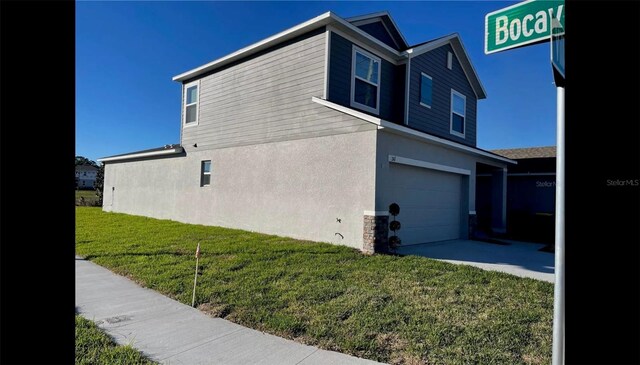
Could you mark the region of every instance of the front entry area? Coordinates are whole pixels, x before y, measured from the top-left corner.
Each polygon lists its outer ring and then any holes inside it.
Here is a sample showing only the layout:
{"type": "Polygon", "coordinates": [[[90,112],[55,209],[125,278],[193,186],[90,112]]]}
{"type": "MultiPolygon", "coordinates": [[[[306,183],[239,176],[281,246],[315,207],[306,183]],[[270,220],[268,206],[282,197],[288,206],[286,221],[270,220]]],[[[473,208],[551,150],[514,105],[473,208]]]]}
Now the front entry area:
{"type": "Polygon", "coordinates": [[[398,235],[402,241],[403,246],[408,245],[457,239],[461,238],[462,224],[462,207],[466,201],[466,197],[463,193],[463,175],[454,173],[396,163],[391,163],[389,167],[392,182],[388,197],[400,206],[400,213],[396,218],[402,225],[398,235]]]}

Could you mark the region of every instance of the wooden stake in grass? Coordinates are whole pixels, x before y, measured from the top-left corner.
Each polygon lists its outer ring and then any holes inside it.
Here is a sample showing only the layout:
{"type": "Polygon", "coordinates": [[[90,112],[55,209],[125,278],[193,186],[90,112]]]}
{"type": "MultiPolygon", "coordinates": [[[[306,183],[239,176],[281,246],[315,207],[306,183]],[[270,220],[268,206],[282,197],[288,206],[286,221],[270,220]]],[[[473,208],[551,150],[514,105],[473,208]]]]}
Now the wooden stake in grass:
{"type": "Polygon", "coordinates": [[[200,243],[198,243],[196,253],[195,255],[196,259],[196,266],[195,271],[194,284],[192,300],[192,307],[196,306],[195,305],[195,295],[197,279],[198,269],[198,262],[200,255],[200,243]]]}

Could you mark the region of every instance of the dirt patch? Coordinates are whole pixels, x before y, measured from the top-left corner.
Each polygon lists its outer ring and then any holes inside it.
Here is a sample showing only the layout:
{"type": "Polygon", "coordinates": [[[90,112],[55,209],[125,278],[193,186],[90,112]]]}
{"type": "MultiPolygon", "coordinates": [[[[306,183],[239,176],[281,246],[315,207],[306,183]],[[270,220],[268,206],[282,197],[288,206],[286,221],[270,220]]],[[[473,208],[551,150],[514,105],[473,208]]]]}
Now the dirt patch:
{"type": "Polygon", "coordinates": [[[215,317],[224,318],[230,314],[232,310],[232,306],[227,304],[209,303],[200,304],[200,305],[196,308],[210,316],[215,317]]]}

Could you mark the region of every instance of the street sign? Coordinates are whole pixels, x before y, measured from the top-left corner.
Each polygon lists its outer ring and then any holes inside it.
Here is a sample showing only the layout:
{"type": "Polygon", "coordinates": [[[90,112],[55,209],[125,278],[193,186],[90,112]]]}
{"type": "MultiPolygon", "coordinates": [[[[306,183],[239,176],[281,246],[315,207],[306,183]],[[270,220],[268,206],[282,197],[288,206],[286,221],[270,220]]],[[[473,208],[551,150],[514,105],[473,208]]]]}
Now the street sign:
{"type": "Polygon", "coordinates": [[[558,20],[552,18],[551,35],[551,48],[551,62],[554,72],[554,78],[556,83],[563,88],[565,76],[565,68],[564,35],[565,37],[564,29],[558,20]]]}
{"type": "Polygon", "coordinates": [[[564,29],[564,0],[528,0],[487,14],[485,18],[485,54],[489,54],[536,43],[549,42],[551,19],[556,18],[564,29]]]}

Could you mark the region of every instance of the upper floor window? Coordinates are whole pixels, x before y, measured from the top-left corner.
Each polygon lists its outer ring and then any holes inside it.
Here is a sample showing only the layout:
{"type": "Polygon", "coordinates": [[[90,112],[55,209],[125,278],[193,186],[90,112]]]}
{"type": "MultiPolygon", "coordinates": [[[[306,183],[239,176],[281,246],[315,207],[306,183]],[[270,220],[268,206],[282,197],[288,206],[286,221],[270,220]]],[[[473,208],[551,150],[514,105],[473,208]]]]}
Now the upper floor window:
{"type": "Polygon", "coordinates": [[[210,185],[211,179],[211,162],[210,160],[206,160],[201,162],[201,186],[206,186],[210,185]]]}
{"type": "Polygon", "coordinates": [[[452,89],[451,92],[451,106],[450,133],[464,138],[465,136],[466,103],[466,97],[462,94],[452,89]]]}
{"type": "Polygon", "coordinates": [[[183,112],[185,125],[198,125],[198,112],[199,90],[199,83],[200,82],[196,81],[191,83],[184,86],[185,93],[184,100],[184,108],[183,112]]]}
{"type": "Polygon", "coordinates": [[[352,71],[351,94],[351,105],[373,113],[378,114],[379,110],[380,81],[380,71],[381,59],[355,46],[353,46],[352,57],[352,71]]]}
{"type": "Polygon", "coordinates": [[[420,99],[420,104],[426,107],[431,108],[432,102],[432,77],[424,73],[421,73],[420,99]]]}

